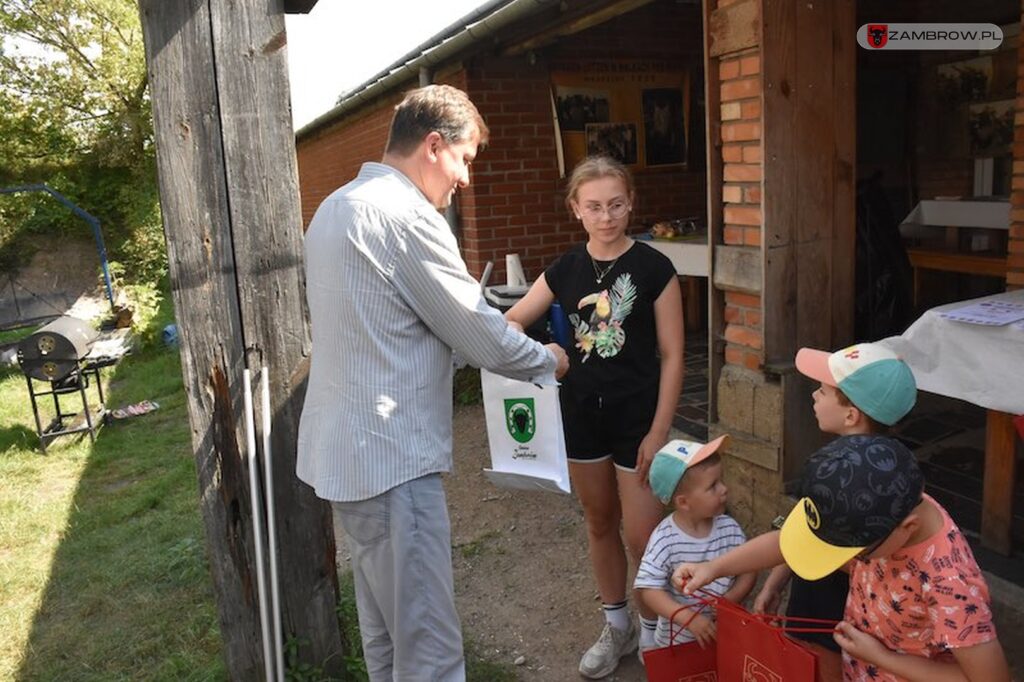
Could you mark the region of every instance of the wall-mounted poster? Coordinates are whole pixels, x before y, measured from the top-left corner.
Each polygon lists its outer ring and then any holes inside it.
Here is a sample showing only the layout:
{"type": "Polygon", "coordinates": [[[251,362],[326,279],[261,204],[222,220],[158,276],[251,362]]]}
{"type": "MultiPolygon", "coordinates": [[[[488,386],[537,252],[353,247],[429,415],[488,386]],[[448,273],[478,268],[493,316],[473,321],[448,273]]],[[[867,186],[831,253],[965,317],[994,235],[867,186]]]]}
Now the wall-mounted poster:
{"type": "Polygon", "coordinates": [[[690,97],[688,75],[672,62],[651,60],[595,60],[552,66],[552,105],[560,165],[564,174],[585,156],[600,152],[607,153],[636,168],[686,163],[690,97]]]}
{"type": "Polygon", "coordinates": [[[969,108],[969,133],[970,151],[973,156],[982,157],[995,156],[1011,153],[1013,141],[1015,108],[1015,100],[1009,100],[971,104],[969,108]]]}
{"type": "Polygon", "coordinates": [[[627,165],[635,165],[637,161],[637,126],[632,123],[591,123],[586,125],[587,155],[605,154],[627,165]]]}
{"type": "Polygon", "coordinates": [[[587,124],[596,123],[604,123],[610,121],[609,114],[609,101],[607,91],[583,88],[567,88],[557,88],[555,99],[559,125],[562,131],[584,131],[587,124]]]}
{"type": "Polygon", "coordinates": [[[644,145],[646,166],[655,166],[684,163],[686,156],[686,136],[685,119],[683,113],[683,91],[677,88],[654,88],[642,90],[642,103],[644,132],[644,145]]]}

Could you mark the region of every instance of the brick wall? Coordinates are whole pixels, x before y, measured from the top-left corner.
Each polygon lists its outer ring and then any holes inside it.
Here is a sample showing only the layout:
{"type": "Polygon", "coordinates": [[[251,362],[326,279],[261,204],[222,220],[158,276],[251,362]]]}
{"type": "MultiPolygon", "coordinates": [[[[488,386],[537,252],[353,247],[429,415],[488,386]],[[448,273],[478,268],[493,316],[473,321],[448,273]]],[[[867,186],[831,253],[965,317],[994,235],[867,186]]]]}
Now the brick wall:
{"type": "MultiPolygon", "coordinates": [[[[779,445],[781,441],[782,406],[780,385],[769,382],[761,371],[764,361],[763,296],[753,290],[739,290],[717,279],[714,286],[722,292],[721,332],[725,342],[723,367],[716,383],[718,421],[712,425],[710,436],[728,433],[733,437],[723,461],[730,492],[730,512],[751,535],[767,531],[773,518],[786,508],[779,472],[779,445]]],[[[756,258],[764,259],[763,164],[763,79],[761,46],[748,47],[710,58],[708,80],[718,83],[718,109],[707,113],[720,124],[720,160],[722,170],[720,247],[756,253],[756,258]]],[[[707,3],[710,12],[751,0],[721,0],[707,3]]]]}
{"type": "MultiPolygon", "coordinates": [[[[711,68],[717,68],[720,85],[720,106],[723,176],[722,200],[723,204],[723,243],[732,246],[762,247],[762,146],[761,141],[762,87],[760,49],[755,48],[713,59],[711,68]]],[[[760,295],[726,290],[724,316],[725,362],[756,370],[763,364],[762,306],[760,295]]]]}
{"type": "MultiPolygon", "coordinates": [[[[359,108],[345,117],[297,143],[297,157],[303,221],[304,227],[308,225],[316,209],[326,196],[356,176],[361,165],[368,161],[379,161],[383,154],[394,106],[400,101],[405,91],[418,86],[411,81],[373,104],[359,108]]],[[[437,82],[446,83],[465,89],[465,74],[461,69],[438,78],[437,82]]]]}
{"type": "Polygon", "coordinates": [[[546,68],[526,64],[524,59],[506,59],[490,58],[469,68],[467,75],[467,89],[491,130],[491,144],[479,154],[472,170],[472,184],[460,199],[463,253],[472,274],[479,275],[488,259],[496,263],[492,281],[504,281],[504,254],[519,253],[528,278],[537,276],[554,255],[563,251],[570,241],[567,216],[559,198],[560,185],[553,145],[554,138],[546,68]]]}
{"type": "Polygon", "coordinates": [[[375,107],[361,110],[324,130],[300,141],[296,146],[302,208],[303,225],[307,227],[318,205],[329,194],[355,176],[361,164],[367,161],[380,159],[385,145],[394,104],[401,98],[397,93],[375,107]]]}
{"type": "Polygon", "coordinates": [[[1018,48],[1018,62],[1017,95],[1013,152],[1011,208],[1011,223],[1008,241],[1008,267],[1006,280],[1008,288],[1024,288],[1024,40],[1018,48]]]}
{"type": "MultiPolygon", "coordinates": [[[[693,96],[701,86],[696,79],[702,68],[699,8],[662,0],[560,41],[530,63],[528,56],[475,58],[467,73],[467,90],[492,130],[492,145],[479,155],[473,171],[473,184],[462,200],[462,249],[471,273],[479,275],[488,259],[495,262],[494,281],[504,280],[504,253],[519,253],[529,280],[539,275],[559,254],[586,237],[581,225],[570,216],[564,204],[565,179],[559,177],[550,96],[550,71],[583,67],[589,59],[648,59],[674,62],[691,71],[693,96]]],[[[705,215],[706,185],[703,167],[690,170],[679,168],[642,169],[636,172],[637,198],[633,216],[636,225],[669,218],[705,215]]],[[[702,116],[694,105],[691,116],[702,116]]]]}

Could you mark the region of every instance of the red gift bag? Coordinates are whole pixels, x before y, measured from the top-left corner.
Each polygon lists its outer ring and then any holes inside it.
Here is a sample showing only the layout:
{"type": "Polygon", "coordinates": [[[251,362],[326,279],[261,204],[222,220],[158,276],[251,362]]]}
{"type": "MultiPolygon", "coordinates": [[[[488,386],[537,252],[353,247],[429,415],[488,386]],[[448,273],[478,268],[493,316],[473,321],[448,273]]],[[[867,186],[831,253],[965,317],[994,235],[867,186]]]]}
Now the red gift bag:
{"type": "Polygon", "coordinates": [[[717,639],[721,642],[729,642],[728,647],[718,648],[718,682],[815,682],[817,671],[817,657],[813,652],[798,642],[784,635],[784,631],[831,632],[834,622],[811,619],[789,619],[789,620],[828,624],[832,627],[784,627],[768,622],[781,617],[750,614],[742,606],[723,600],[718,600],[717,639]]]}
{"type": "MultiPolygon", "coordinates": [[[[648,682],[717,682],[717,650],[714,643],[702,649],[697,642],[689,642],[682,644],[674,644],[676,633],[675,615],[688,607],[682,607],[673,613],[670,623],[669,646],[643,651],[643,658],[648,682]]],[[[701,607],[695,610],[691,620],[709,605],[705,600],[701,607]]]]}

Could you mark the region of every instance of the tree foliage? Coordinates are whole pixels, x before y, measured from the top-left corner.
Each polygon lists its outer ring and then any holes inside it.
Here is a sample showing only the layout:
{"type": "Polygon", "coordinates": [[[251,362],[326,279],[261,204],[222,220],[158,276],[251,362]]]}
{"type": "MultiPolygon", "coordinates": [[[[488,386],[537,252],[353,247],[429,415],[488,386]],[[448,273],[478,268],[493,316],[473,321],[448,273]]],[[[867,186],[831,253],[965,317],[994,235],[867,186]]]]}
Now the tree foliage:
{"type": "MultiPolygon", "coordinates": [[[[0,20],[0,187],[45,181],[100,219],[113,258],[126,262],[128,279],[151,279],[162,274],[164,257],[157,196],[152,125],[142,35],[137,4],[132,0],[4,0],[0,20]]],[[[87,226],[45,195],[0,196],[0,243],[13,241],[19,234],[31,233],[89,235],[87,226]]]]}

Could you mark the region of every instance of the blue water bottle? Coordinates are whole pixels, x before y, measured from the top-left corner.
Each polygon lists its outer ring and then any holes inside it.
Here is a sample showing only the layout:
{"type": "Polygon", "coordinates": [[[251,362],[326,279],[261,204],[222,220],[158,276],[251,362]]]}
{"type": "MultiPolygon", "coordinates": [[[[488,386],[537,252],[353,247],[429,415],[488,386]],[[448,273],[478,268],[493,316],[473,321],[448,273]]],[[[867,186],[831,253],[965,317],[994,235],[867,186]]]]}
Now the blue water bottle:
{"type": "Polygon", "coordinates": [[[549,312],[549,322],[552,336],[552,340],[567,350],[571,348],[572,342],[569,321],[560,304],[556,301],[551,306],[549,312]]]}

